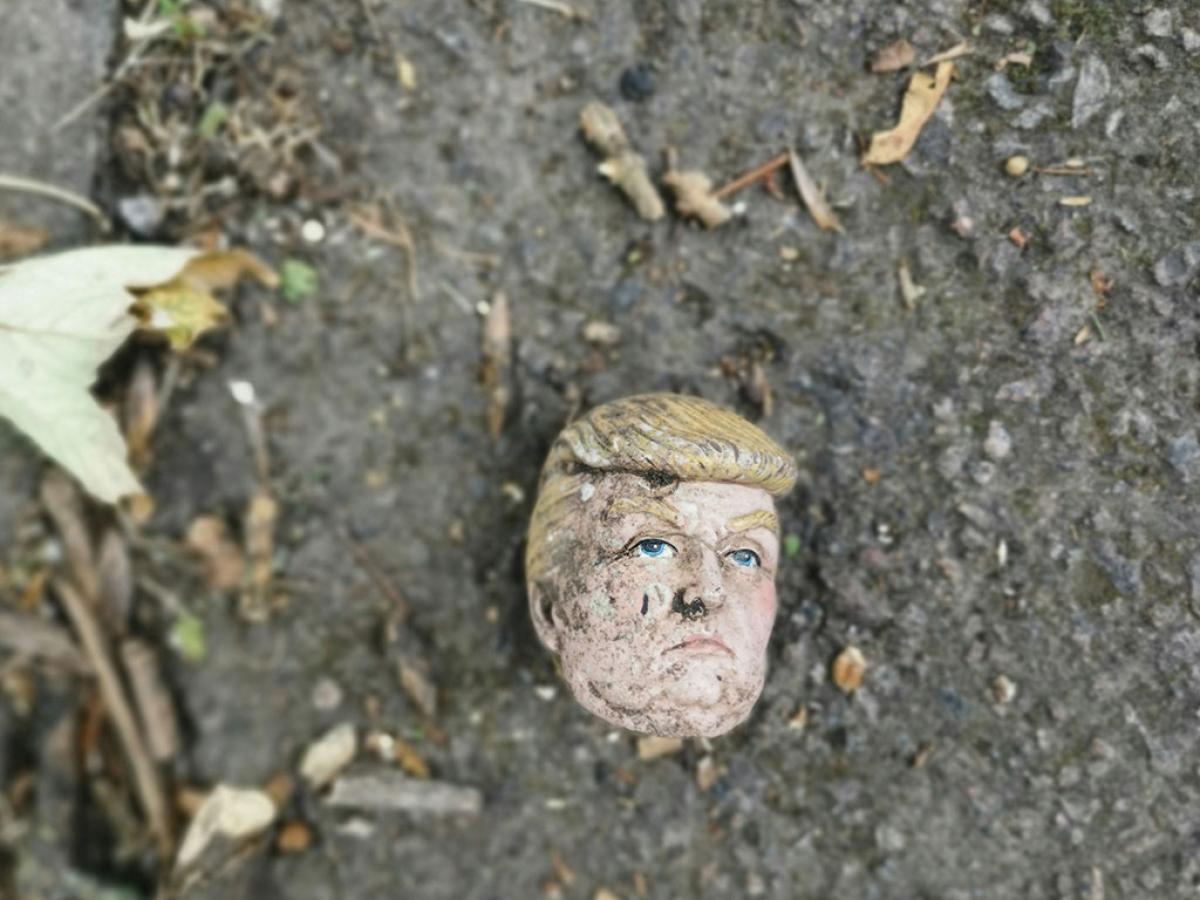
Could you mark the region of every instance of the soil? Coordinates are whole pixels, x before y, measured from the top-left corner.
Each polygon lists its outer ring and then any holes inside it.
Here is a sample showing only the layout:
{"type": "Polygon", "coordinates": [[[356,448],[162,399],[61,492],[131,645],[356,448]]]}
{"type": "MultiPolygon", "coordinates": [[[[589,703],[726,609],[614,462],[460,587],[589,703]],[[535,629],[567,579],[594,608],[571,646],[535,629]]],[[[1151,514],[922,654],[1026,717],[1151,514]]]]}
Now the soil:
{"type": "MultiPolygon", "coordinates": [[[[159,616],[139,620],[161,653],[186,736],[169,774],[176,784],[254,786],[295,767],[306,746],[343,720],[406,738],[438,779],[482,790],[481,814],[441,816],[335,809],[300,789],[284,816],[309,823],[314,839],[304,852],[280,853],[268,838],[186,897],[384,898],[683,897],[1167,898],[1200,894],[1200,350],[1199,11],[1188,3],[776,1],[655,4],[569,0],[585,20],[527,1],[290,0],[228,96],[259,97],[282,66],[321,134],[287,163],[297,183],[272,197],[269,175],[221,162],[237,189],[135,236],[123,220],[114,239],[180,240],[204,223],[273,264],[299,258],[317,270],[318,290],[294,304],[255,287],[236,294],[234,327],[206,338],[185,362],[144,479],[156,505],[135,563],[169,586],[203,622],[208,653],[195,663],[171,649],[159,616]],[[764,695],[750,721],[730,735],[643,761],[634,735],[612,729],[574,704],[529,623],[520,557],[540,463],[551,439],[576,411],[629,393],[692,392],[740,410],[797,455],[802,484],[778,509],[794,554],[780,565],[780,605],[764,695]],[[611,103],[657,180],[666,146],[720,184],[794,146],[835,207],[846,233],[818,231],[781,171],[778,199],[759,186],[736,195],[743,214],[712,232],[673,217],[649,224],[602,178],[577,126],[580,108],[594,98],[611,103]],[[234,597],[206,589],[197,564],[178,552],[190,521],[209,513],[237,525],[258,481],[229,380],[251,381],[263,404],[272,489],[280,504],[275,563],[282,600],[266,624],[242,621],[234,597]],[[973,48],[907,160],[876,173],[858,164],[864,137],[894,124],[909,73],[870,74],[872,55],[903,36],[923,59],[966,38],[973,48]],[[498,439],[490,436],[480,369],[484,309],[502,291],[512,307],[511,398],[498,439]],[[428,658],[439,697],[434,730],[401,688],[397,660],[412,650],[428,658]],[[412,232],[416,256],[364,234],[349,213],[382,202],[412,232]],[[831,681],[831,662],[850,644],[868,661],[861,689],[846,695],[831,681]],[[353,550],[363,547],[412,610],[396,638],[394,604],[353,550]],[[1082,158],[1090,175],[1005,174],[1014,154],[1042,168],[1082,158]],[[896,274],[904,262],[924,294],[906,304],[896,274]],[[615,345],[584,340],[589,322],[616,325],[615,345]],[[398,83],[395,53],[412,63],[415,88],[398,83]],[[1032,53],[1032,66],[994,64],[1014,51],[1032,53]],[[310,219],[325,227],[317,244],[300,234],[310,219]]],[[[117,89],[58,132],[54,124],[122,59],[120,4],[9,0],[0,36],[3,169],[82,189],[108,210],[146,189],[120,155],[131,92],[117,89]]],[[[53,729],[91,694],[87,681],[17,661],[4,670],[33,672],[35,702],[0,699],[0,761],[7,780],[32,772],[34,799],[2,822],[11,897],[152,897],[153,863],[117,858],[113,826],[80,778],[50,761],[53,729]]],[[[36,506],[40,458],[24,439],[0,425],[0,597],[17,597],[45,523],[36,506]]],[[[55,249],[108,239],[60,208],[5,194],[2,214],[53,231],[55,249]]]]}

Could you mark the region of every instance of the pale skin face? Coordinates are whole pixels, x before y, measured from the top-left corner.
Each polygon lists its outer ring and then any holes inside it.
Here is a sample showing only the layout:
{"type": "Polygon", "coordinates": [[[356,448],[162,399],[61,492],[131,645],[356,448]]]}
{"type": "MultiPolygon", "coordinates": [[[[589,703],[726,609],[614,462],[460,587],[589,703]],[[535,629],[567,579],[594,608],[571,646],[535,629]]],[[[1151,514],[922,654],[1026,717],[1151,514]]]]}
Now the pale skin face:
{"type": "Polygon", "coordinates": [[[665,736],[713,736],[727,732],[747,718],[762,689],[767,669],[766,649],[776,614],[775,574],[779,555],[778,527],[771,495],[757,487],[713,482],[681,482],[673,488],[656,488],[639,476],[621,473],[597,476],[583,485],[577,512],[568,517],[557,540],[576,541],[575,572],[558,572],[554,582],[558,601],[546,604],[536,589],[531,594],[531,608],[540,639],[560,657],[563,675],[580,704],[605,720],[636,731],[665,736]]]}

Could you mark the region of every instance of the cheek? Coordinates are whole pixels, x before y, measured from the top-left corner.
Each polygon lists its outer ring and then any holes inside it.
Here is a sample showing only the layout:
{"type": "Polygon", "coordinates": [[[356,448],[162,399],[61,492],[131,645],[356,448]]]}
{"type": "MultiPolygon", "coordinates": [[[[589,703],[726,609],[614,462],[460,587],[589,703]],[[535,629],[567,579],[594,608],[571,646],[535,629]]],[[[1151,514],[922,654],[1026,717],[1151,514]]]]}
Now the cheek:
{"type": "Polygon", "coordinates": [[[747,603],[748,620],[747,624],[757,643],[765,648],[773,627],[777,606],[776,588],[773,582],[764,578],[762,582],[753,588],[747,603]]]}

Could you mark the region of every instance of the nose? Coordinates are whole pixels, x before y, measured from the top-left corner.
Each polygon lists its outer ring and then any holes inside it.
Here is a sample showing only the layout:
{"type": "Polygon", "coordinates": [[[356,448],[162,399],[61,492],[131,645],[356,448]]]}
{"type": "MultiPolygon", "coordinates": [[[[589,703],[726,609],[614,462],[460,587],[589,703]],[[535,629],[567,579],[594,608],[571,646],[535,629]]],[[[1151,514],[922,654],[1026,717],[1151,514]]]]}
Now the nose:
{"type": "Polygon", "coordinates": [[[676,594],[677,604],[685,610],[694,610],[710,613],[722,607],[726,599],[720,558],[715,552],[707,547],[702,547],[690,562],[688,577],[681,590],[676,594]]]}

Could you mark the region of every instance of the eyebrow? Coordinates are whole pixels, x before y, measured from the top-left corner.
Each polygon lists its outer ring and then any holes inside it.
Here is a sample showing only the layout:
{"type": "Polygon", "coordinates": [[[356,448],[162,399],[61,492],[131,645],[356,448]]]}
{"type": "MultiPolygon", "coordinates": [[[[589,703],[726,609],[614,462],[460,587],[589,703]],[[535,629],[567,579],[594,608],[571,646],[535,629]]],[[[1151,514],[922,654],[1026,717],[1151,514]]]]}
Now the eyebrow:
{"type": "Polygon", "coordinates": [[[765,510],[758,510],[730,520],[726,526],[729,533],[734,534],[746,532],[759,527],[765,528],[777,534],[780,528],[777,516],[772,512],[765,510]]]}
{"type": "Polygon", "coordinates": [[[677,528],[684,528],[684,522],[678,511],[662,500],[650,497],[640,498],[618,497],[611,501],[603,512],[603,519],[608,520],[627,514],[642,514],[659,519],[677,528]]]}

